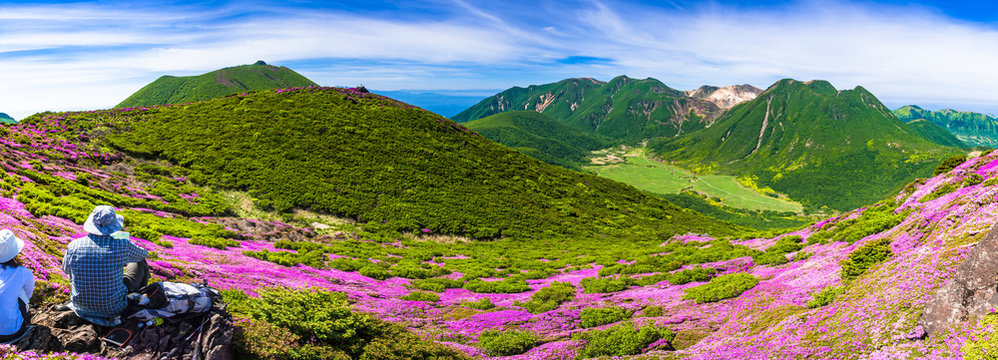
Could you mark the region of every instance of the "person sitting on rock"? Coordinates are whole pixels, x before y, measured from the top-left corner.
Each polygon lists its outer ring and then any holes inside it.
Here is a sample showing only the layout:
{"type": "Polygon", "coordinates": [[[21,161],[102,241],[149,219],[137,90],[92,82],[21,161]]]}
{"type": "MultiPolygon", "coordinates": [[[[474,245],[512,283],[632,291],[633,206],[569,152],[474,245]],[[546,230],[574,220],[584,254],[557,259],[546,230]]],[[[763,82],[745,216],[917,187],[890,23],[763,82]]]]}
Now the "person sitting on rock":
{"type": "Polygon", "coordinates": [[[71,304],[67,307],[72,309],[81,317],[95,324],[103,326],[114,326],[120,323],[119,316],[127,305],[126,295],[146,285],[149,279],[149,268],[145,259],[148,255],[148,251],[132,243],[127,236],[111,236],[123,229],[123,218],[117,215],[111,206],[97,206],[85,222],[84,229],[89,235],[72,241],[69,245],[64,257],[62,267],[71,282],[71,304]]]}
{"type": "Polygon", "coordinates": [[[3,229],[0,233],[0,343],[5,343],[19,338],[27,331],[30,320],[28,312],[28,304],[33,292],[35,280],[32,272],[19,264],[15,258],[24,247],[24,242],[15,236],[11,230],[3,229]]]}

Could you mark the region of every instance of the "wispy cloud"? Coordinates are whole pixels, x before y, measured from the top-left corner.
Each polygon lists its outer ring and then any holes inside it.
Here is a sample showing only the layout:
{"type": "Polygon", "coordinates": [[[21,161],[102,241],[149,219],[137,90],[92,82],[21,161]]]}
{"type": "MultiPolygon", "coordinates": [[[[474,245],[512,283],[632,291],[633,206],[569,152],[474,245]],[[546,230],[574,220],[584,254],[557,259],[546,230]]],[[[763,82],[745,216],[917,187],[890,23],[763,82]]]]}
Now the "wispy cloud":
{"type": "Polygon", "coordinates": [[[521,86],[580,76],[607,78],[622,74],[637,77],[653,76],[676,88],[689,89],[704,84],[750,83],[763,88],[781,77],[828,79],[841,88],[863,85],[889,103],[951,104],[954,108],[998,112],[997,67],[990,65],[998,55],[998,31],[988,25],[950,18],[924,7],[911,8],[841,2],[804,2],[778,7],[732,7],[700,2],[672,2],[663,6],[597,1],[486,2],[470,0],[438,0],[405,7],[402,3],[364,8],[336,7],[241,6],[87,4],[18,6],[0,5],[0,106],[0,110],[20,118],[41,110],[109,108],[160,75],[190,75],[258,60],[289,65],[318,82],[331,85],[363,84],[376,89],[473,89],[521,86]]]}

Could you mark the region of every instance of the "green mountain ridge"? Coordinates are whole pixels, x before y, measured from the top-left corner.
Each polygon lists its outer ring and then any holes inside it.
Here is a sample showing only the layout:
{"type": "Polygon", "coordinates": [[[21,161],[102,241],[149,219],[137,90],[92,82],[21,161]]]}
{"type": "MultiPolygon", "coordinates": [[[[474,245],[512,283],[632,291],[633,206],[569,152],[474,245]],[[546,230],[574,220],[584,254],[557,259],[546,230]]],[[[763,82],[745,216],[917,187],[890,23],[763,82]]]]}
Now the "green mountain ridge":
{"type": "Polygon", "coordinates": [[[189,169],[189,179],[195,183],[248,191],[262,208],[285,212],[295,208],[305,208],[367,223],[366,228],[413,232],[428,231],[480,239],[510,238],[517,239],[601,239],[618,242],[622,239],[639,239],[656,242],[673,234],[690,232],[729,234],[739,228],[684,209],[620,183],[546,164],[500,145],[438,115],[387,98],[350,89],[326,88],[263,91],[182,106],[114,111],[36,115],[25,122],[43,124],[47,116],[65,117],[76,127],[126,153],[143,158],[166,160],[189,169]]]}
{"type": "Polygon", "coordinates": [[[967,146],[948,130],[937,124],[925,119],[918,119],[907,122],[905,125],[912,129],[921,136],[939,145],[953,147],[962,148],[967,146]]]}
{"type": "Polygon", "coordinates": [[[862,87],[840,91],[826,81],[800,81],[786,79],[776,82],[754,100],[737,105],[721,116],[708,128],[678,138],[654,140],[647,146],[663,159],[702,173],[718,173],[749,176],[761,186],[768,186],[814,208],[824,206],[843,211],[878,201],[893,193],[916,177],[929,176],[942,159],[962,152],[957,149],[934,144],[900,121],[872,94],[862,87]]]}
{"type": "Polygon", "coordinates": [[[7,124],[17,123],[15,122],[17,121],[10,116],[5,113],[0,113],[0,123],[7,124]]]}
{"type": "Polygon", "coordinates": [[[117,105],[116,108],[186,103],[205,100],[241,92],[295,87],[318,86],[314,82],[286,67],[276,67],[260,61],[254,64],[230,67],[195,76],[180,77],[172,76],[163,76],[139,90],[117,105]]]}
{"type": "Polygon", "coordinates": [[[892,112],[898,119],[905,122],[910,122],[920,119],[928,120],[952,133],[955,137],[968,146],[977,146],[998,147],[998,119],[981,113],[966,112],[949,109],[945,109],[938,111],[925,110],[915,105],[906,105],[892,112]]]}
{"type": "Polygon", "coordinates": [[[547,84],[512,88],[488,98],[451,118],[458,122],[467,122],[503,112],[522,110],[531,110],[539,112],[584,132],[599,135],[618,143],[636,143],[646,139],[658,137],[670,137],[704,128],[720,111],[717,105],[708,101],[689,97],[684,92],[672,89],[655,79],[649,78],[641,80],[619,76],[606,83],[590,78],[575,78],[547,84]]]}
{"type": "Polygon", "coordinates": [[[512,111],[498,114],[466,123],[464,125],[489,139],[547,163],[577,170],[584,164],[588,162],[588,156],[592,150],[602,149],[606,146],[605,142],[581,131],[563,124],[541,113],[533,111],[512,111]]]}

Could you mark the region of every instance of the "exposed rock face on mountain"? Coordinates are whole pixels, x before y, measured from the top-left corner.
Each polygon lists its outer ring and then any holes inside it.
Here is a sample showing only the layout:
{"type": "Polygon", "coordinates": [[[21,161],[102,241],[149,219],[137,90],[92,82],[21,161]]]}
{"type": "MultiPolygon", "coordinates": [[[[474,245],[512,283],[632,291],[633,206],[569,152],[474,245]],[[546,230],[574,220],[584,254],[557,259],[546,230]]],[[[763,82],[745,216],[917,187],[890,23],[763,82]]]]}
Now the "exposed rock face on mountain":
{"type": "Polygon", "coordinates": [[[935,292],[932,299],[927,305],[919,321],[928,333],[936,333],[944,331],[955,325],[968,321],[972,317],[985,315],[998,307],[998,226],[994,226],[983,240],[979,242],[957,268],[955,276],[944,286],[935,292]]]}
{"type": "Polygon", "coordinates": [[[750,85],[745,84],[743,85],[733,85],[722,87],[717,87],[705,85],[695,90],[685,92],[687,96],[712,102],[722,109],[729,109],[740,103],[755,99],[763,90],[750,85]]]}
{"type": "Polygon", "coordinates": [[[618,142],[633,142],[656,137],[672,137],[706,127],[722,110],[712,102],[690,97],[683,92],[670,88],[656,79],[634,79],[624,76],[619,76],[606,83],[590,78],[567,79],[556,83],[530,86],[526,88],[515,87],[483,100],[474,106],[452,117],[456,122],[467,122],[503,112],[521,110],[533,110],[544,114],[565,124],[588,133],[601,135],[618,142]]]}
{"type": "Polygon", "coordinates": [[[173,324],[163,324],[158,326],[141,328],[124,348],[111,346],[100,340],[111,329],[90,324],[70,311],[59,311],[49,307],[37,312],[33,310],[32,323],[37,326],[33,331],[15,344],[19,351],[31,351],[39,353],[65,351],[79,353],[97,354],[108,357],[148,360],[157,359],[186,360],[194,359],[211,360],[224,360],[233,359],[230,347],[234,332],[232,321],[225,316],[214,314],[203,320],[199,319],[173,324]]]}

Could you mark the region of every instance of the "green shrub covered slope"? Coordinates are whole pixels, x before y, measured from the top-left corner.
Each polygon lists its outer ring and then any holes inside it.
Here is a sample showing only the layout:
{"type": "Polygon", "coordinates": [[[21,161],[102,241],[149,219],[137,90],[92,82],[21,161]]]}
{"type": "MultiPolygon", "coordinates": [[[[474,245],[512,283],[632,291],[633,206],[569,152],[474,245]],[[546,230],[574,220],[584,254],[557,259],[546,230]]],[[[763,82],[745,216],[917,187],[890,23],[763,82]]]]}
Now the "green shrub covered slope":
{"type": "Polygon", "coordinates": [[[115,107],[119,108],[168,104],[178,104],[215,98],[239,92],[295,87],[316,86],[314,82],[286,67],[278,67],[259,62],[255,64],[231,67],[196,76],[181,77],[171,76],[163,76],[133,94],[115,107]]]}
{"type": "Polygon", "coordinates": [[[912,129],[921,136],[937,144],[945,146],[962,148],[967,146],[947,129],[926,119],[918,119],[906,123],[907,126],[912,129]]]}
{"type": "Polygon", "coordinates": [[[593,136],[563,124],[543,114],[532,111],[516,111],[497,114],[464,124],[469,128],[494,141],[547,163],[578,170],[587,162],[590,151],[604,148],[605,142],[593,136]]]}
{"type": "MultiPolygon", "coordinates": [[[[282,211],[303,207],[368,223],[370,229],[458,234],[483,239],[503,237],[524,238],[595,238],[618,242],[620,238],[654,240],[689,231],[727,234],[734,227],[673,205],[620,183],[546,164],[499,145],[445,118],[384,97],[349,89],[315,88],[265,91],[183,106],[169,106],[140,110],[64,114],[76,129],[106,136],[106,143],[135,156],[166,159],[191,170],[188,178],[196,183],[249,191],[262,207],[282,211]]],[[[25,120],[43,125],[41,116],[25,120]]]]}

